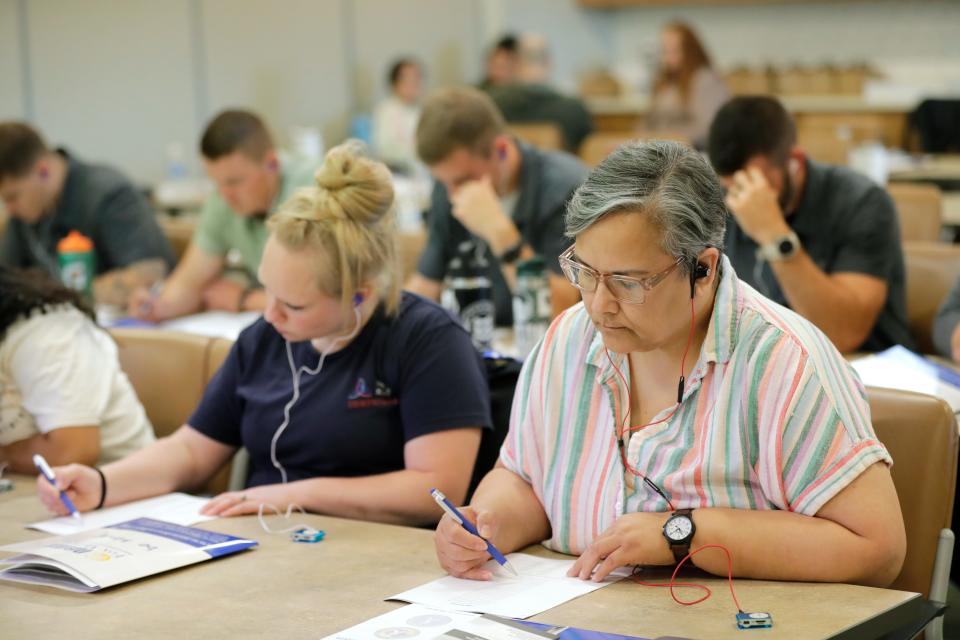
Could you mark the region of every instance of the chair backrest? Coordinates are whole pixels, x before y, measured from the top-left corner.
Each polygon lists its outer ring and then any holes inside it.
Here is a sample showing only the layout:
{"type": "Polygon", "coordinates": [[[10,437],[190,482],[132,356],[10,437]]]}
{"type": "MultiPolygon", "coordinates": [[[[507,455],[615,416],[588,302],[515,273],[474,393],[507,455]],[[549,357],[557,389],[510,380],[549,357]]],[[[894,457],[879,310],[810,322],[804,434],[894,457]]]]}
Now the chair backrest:
{"type": "Polygon", "coordinates": [[[637,138],[637,136],[628,132],[621,133],[603,132],[597,132],[589,135],[585,138],[579,150],[579,155],[582,161],[589,167],[595,167],[613,151],[622,144],[628,142],[637,138]]]}
{"type": "Polygon", "coordinates": [[[957,421],[950,407],[941,399],[928,395],[890,389],[868,388],[867,395],[870,406],[873,426],[877,436],[889,451],[894,461],[891,473],[898,494],[906,528],[907,551],[903,569],[890,588],[929,594],[940,531],[951,526],[957,469],[958,445],[957,421]]]}
{"type": "Polygon", "coordinates": [[[849,156],[852,145],[851,139],[847,137],[849,133],[831,126],[804,126],[798,123],[797,130],[798,145],[813,159],[819,162],[840,165],[847,165],[849,161],[849,156]]]}
{"type": "MultiPolygon", "coordinates": [[[[130,380],[152,424],[157,438],[170,435],[186,422],[199,403],[207,384],[222,363],[232,345],[230,340],[177,332],[152,329],[131,329],[122,328],[110,330],[117,343],[121,367],[130,380]]],[[[207,483],[204,490],[214,494],[227,490],[230,474],[230,465],[226,465],[207,483]]]]}
{"type": "Polygon", "coordinates": [[[164,235],[170,243],[178,262],[181,259],[192,239],[197,223],[196,218],[191,216],[177,217],[173,217],[166,215],[160,215],[158,219],[159,224],[164,235]]]}
{"type": "Polygon", "coordinates": [[[943,243],[930,243],[908,242],[903,244],[906,275],[907,318],[909,328],[921,353],[934,353],[932,334],[932,325],[939,307],[960,275],[960,246],[943,243]]]}
{"type": "Polygon", "coordinates": [[[940,238],[942,219],[943,198],[940,190],[936,185],[917,183],[892,183],[887,186],[887,190],[895,202],[900,226],[902,241],[937,242],[940,238]]]}
{"type": "Polygon", "coordinates": [[[420,256],[426,244],[427,236],[425,231],[415,232],[398,233],[398,244],[397,242],[401,272],[401,284],[405,282],[416,270],[420,256]]]}
{"type": "Polygon", "coordinates": [[[511,123],[507,125],[507,131],[521,140],[541,149],[554,150],[561,150],[565,148],[563,131],[555,124],[550,122],[530,122],[526,123],[511,123]]]}
{"type": "Polygon", "coordinates": [[[199,402],[207,382],[207,353],[211,339],[205,336],[150,329],[129,329],[123,328],[110,330],[118,345],[120,366],[131,381],[142,403],[158,437],[168,436],[185,423],[199,402]]]}

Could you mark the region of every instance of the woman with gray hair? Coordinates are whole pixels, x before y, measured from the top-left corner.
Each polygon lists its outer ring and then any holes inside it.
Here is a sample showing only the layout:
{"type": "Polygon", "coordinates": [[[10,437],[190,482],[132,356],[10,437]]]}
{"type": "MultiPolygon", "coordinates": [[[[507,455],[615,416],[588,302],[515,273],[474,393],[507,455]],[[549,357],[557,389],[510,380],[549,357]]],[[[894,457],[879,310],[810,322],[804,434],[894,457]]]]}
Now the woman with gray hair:
{"type": "MultiPolygon", "coordinates": [[[[740,280],[720,250],[726,215],[721,186],[711,169],[694,151],[673,142],[623,145],[599,165],[573,196],[567,213],[567,232],[576,242],[561,258],[566,276],[582,293],[584,301],[559,317],[524,365],[514,404],[510,430],[497,466],[481,483],[464,515],[476,522],[479,533],[505,553],[541,541],[556,551],[580,556],[568,574],[599,581],[620,565],[672,565],[703,545],[723,545],[732,556],[734,573],[743,577],[888,585],[898,574],[905,554],[905,533],[898,500],[889,472],[890,456],[873,432],[862,385],[829,340],[806,319],[764,298],[740,280]]],[[[491,577],[485,543],[445,517],[437,528],[436,545],[441,564],[453,575],[478,579],[491,577]]],[[[727,557],[715,549],[693,557],[693,564],[718,575],[727,572],[727,557]]]]}

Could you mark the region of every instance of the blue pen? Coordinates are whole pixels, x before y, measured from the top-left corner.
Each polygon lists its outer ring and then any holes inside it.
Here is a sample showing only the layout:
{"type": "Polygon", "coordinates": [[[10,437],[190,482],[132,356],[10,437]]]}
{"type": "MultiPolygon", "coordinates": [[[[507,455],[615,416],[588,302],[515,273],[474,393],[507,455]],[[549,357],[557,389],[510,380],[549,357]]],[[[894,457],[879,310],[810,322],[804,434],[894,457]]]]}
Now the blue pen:
{"type": "MultiPolygon", "coordinates": [[[[33,454],[33,462],[37,469],[52,486],[57,490],[57,483],[55,475],[52,469],[40,454],[33,454]]],[[[71,516],[81,521],[81,515],[64,491],[58,489],[60,498],[69,511],[71,516]]]]}
{"type": "Polygon", "coordinates": [[[520,576],[513,566],[492,543],[481,536],[474,525],[462,515],[450,501],[445,497],[443,493],[436,489],[431,489],[431,495],[433,498],[444,511],[449,516],[471,534],[481,538],[486,542],[488,551],[495,561],[516,576],[520,576]]]}

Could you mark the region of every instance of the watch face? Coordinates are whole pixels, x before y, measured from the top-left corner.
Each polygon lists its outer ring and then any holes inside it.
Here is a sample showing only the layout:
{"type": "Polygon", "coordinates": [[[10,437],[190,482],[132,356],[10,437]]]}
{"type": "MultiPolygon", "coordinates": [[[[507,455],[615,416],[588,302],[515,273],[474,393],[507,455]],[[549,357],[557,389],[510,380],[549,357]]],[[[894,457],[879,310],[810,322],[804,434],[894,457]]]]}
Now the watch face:
{"type": "Polygon", "coordinates": [[[692,534],[692,522],[687,516],[680,516],[669,519],[665,526],[665,531],[666,535],[670,540],[680,542],[692,534]]]}
{"type": "Polygon", "coordinates": [[[791,255],[794,249],[794,244],[791,238],[785,238],[781,239],[778,245],[778,249],[781,255],[791,255]]]}

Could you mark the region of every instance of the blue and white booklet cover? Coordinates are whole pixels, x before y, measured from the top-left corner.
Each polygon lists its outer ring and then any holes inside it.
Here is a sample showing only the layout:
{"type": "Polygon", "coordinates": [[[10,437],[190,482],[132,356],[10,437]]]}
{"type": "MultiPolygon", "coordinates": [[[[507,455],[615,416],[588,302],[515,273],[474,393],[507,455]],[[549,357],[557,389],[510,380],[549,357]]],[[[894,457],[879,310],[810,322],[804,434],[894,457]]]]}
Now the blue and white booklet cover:
{"type": "Polygon", "coordinates": [[[126,582],[256,547],[257,542],[224,534],[148,518],[139,518],[107,527],[2,546],[0,551],[19,554],[0,560],[0,579],[24,583],[49,586],[77,592],[92,592],[126,582]]]}

